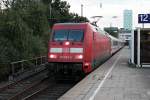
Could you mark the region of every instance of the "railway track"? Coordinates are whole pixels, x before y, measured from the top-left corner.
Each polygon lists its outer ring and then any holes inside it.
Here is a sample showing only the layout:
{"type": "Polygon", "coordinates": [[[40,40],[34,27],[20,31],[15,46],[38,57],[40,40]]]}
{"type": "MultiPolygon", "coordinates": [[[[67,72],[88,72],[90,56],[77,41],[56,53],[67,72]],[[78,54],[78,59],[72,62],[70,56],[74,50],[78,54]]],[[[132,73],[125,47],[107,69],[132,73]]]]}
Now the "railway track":
{"type": "Polygon", "coordinates": [[[76,84],[74,83],[55,83],[55,82],[50,84],[46,87],[44,87],[38,91],[37,91],[34,93],[28,96],[21,100],[56,100],[66,92],[72,87],[76,84]]]}
{"type": "Polygon", "coordinates": [[[47,72],[46,70],[34,75],[33,75],[30,77],[26,78],[22,80],[17,81],[11,84],[9,84],[1,88],[0,89],[0,100],[56,100],[61,96],[68,90],[76,84],[78,82],[67,81],[69,82],[59,82],[59,83],[55,81],[53,76],[52,76],[49,78],[48,79],[47,72]]]}
{"type": "Polygon", "coordinates": [[[40,73],[33,75],[30,77],[26,78],[22,80],[17,81],[13,83],[7,85],[1,88],[0,89],[0,100],[20,100],[25,97],[27,96],[25,95],[29,95],[28,93],[35,89],[37,89],[41,87],[44,87],[48,79],[47,75],[47,71],[45,71],[47,70],[43,71],[40,73]]]}

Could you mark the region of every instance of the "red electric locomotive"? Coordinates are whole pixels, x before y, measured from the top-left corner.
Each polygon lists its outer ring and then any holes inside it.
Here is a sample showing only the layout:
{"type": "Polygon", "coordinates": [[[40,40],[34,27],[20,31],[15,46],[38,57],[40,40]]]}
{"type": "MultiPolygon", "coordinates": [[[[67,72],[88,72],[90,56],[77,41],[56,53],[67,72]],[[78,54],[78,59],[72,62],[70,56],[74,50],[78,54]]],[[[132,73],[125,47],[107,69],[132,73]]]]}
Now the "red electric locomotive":
{"type": "Polygon", "coordinates": [[[62,75],[67,74],[69,75],[83,73],[85,74],[90,72],[94,69],[103,61],[110,57],[111,53],[111,41],[112,41],[110,37],[106,32],[102,31],[97,27],[92,25],[89,23],[57,23],[59,24],[55,24],[52,29],[51,38],[49,42],[48,55],[48,64],[47,68],[48,68],[50,73],[54,73],[62,75]]]}

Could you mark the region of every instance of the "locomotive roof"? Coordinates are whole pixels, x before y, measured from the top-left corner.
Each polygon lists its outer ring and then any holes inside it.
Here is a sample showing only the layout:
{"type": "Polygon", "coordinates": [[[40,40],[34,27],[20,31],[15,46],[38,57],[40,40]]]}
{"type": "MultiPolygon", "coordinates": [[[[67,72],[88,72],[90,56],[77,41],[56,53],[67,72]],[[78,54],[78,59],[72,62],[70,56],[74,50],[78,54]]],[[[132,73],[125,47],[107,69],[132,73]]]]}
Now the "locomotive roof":
{"type": "Polygon", "coordinates": [[[82,23],[57,23],[54,25],[79,25],[84,24],[82,25],[87,24],[88,24],[88,22],[84,22],[82,23]]]}

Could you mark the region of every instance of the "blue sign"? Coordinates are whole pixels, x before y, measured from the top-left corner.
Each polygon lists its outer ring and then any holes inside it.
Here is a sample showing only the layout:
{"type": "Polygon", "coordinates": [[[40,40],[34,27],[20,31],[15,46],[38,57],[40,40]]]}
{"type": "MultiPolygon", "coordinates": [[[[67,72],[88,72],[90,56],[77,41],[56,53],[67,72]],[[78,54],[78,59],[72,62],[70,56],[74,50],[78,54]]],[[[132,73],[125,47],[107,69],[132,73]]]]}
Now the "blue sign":
{"type": "Polygon", "coordinates": [[[138,14],[138,23],[150,23],[150,14],[138,14]]]}

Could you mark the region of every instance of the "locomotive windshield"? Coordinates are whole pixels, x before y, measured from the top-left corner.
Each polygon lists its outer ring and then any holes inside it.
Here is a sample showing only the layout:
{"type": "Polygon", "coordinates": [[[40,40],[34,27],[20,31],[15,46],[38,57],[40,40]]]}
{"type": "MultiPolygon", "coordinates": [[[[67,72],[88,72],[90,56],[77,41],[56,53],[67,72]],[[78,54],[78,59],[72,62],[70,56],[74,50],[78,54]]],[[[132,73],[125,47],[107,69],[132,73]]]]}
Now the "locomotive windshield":
{"type": "Polygon", "coordinates": [[[54,31],[53,40],[56,41],[67,41],[65,40],[72,41],[82,41],[83,40],[83,36],[84,34],[83,30],[56,30],[54,31]]]}
{"type": "Polygon", "coordinates": [[[58,30],[54,31],[54,33],[53,40],[56,41],[62,41],[67,40],[68,31],[66,30],[58,30]]]}

